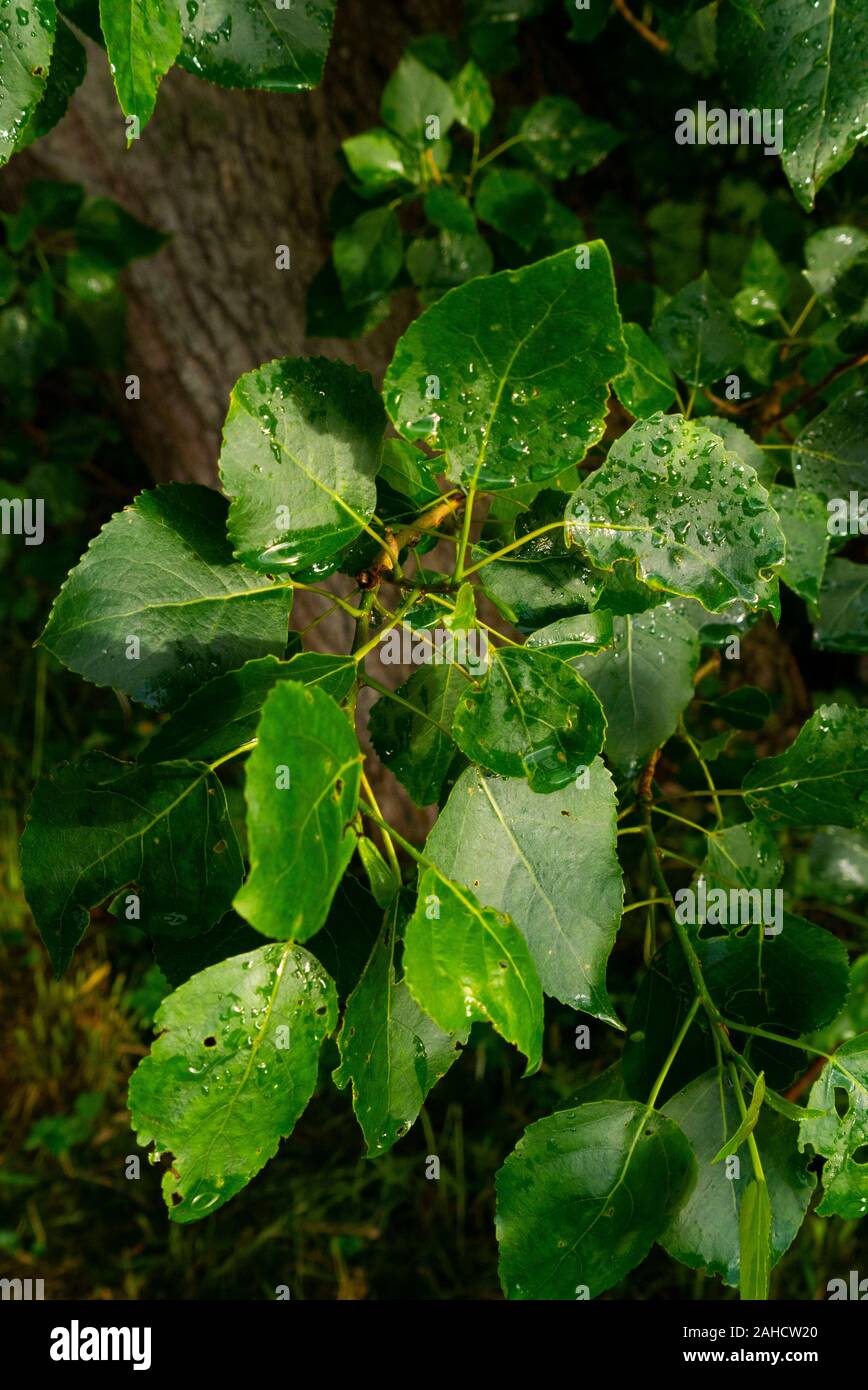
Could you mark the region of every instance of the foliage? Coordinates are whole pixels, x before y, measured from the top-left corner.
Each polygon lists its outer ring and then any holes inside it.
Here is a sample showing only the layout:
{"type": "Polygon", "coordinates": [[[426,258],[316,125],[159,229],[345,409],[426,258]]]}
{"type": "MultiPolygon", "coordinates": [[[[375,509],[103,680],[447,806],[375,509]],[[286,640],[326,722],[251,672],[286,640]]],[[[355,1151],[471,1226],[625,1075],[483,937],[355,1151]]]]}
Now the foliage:
{"type": "Polygon", "coordinates": [[[160,82],[175,63],[197,76],[226,87],[291,92],[308,89],[320,82],[334,22],[334,0],[320,0],[303,6],[290,4],[265,7],[257,0],[221,0],[215,5],[181,3],[175,0],[41,0],[32,0],[28,7],[17,6],[14,21],[5,21],[0,33],[0,110],[3,129],[0,135],[0,163],[48,132],[63,116],[75,91],[84,79],[88,57],[75,29],[105,47],[128,141],[137,139],[153,114],[160,82]]]}
{"type": "MultiPolygon", "coordinates": [[[[156,1014],[157,1038],[129,1085],[133,1128],[161,1166],[169,1218],[187,1225],[238,1196],[298,1124],[327,1062],[338,1089],[349,1088],[368,1156],[381,1161],[415,1124],[429,1095],[488,1026],[521,1055],[522,1088],[542,1085],[550,1025],[593,1033],[610,1065],[532,1121],[496,1176],[501,1285],[509,1298],[593,1298],[616,1287],[657,1245],[690,1269],[705,1269],[748,1298],[764,1298],[819,1186],[817,1213],[851,1219],[865,1212],[866,1011],[857,906],[866,893],[868,713],[848,685],[868,639],[858,501],[866,486],[864,235],[857,206],[812,227],[767,173],[721,177],[712,211],[658,202],[646,212],[638,261],[616,197],[595,210],[592,238],[551,189],[619,148],[610,126],[556,95],[509,115],[500,144],[481,145],[496,112],[487,75],[507,67],[514,33],[483,0],[470,8],[460,51],[429,38],[404,58],[382,94],[382,126],[349,138],[332,263],[312,289],[311,327],[346,336],[373,326],[406,270],[425,307],[397,342],[380,392],[365,373],[322,358],[277,360],[244,375],[232,390],[219,462],[226,499],[190,484],[146,490],[107,523],[61,588],[40,643],[69,669],[155,711],[147,743],[121,761],[90,750],[37,783],[20,849],[29,905],[58,974],[67,967],[96,908],[148,934],[171,988],[156,1014]],[[368,730],[379,758],[416,803],[440,811],[421,847],[383,815],[365,767],[361,692],[376,694],[368,730]],[[351,651],[304,653],[287,626],[295,591],[319,594],[354,620],[351,651]],[[839,689],[819,684],[813,705],[799,674],[770,682],[752,654],[768,646],[783,664],[790,634],[841,657],[839,689]],[[368,656],[397,640],[413,673],[394,691],[368,670],[368,656]],[[418,201],[437,234],[406,239],[397,211],[418,201]],[[444,236],[476,250],[438,280],[444,236]],[[728,241],[719,227],[734,197],[751,204],[728,241]]],[[[830,39],[818,123],[786,125],[783,167],[804,209],[854,148],[859,82],[844,96],[838,68],[849,56],[821,5],[810,21],[830,39]]],[[[767,73],[732,56],[791,40],[795,5],[712,6],[728,68],[759,84],[767,73]]],[[[671,63],[708,74],[683,21],[662,6],[643,27],[671,63]]],[[[604,42],[574,17],[577,42],[604,42]]],[[[516,7],[531,23],[545,6],[516,7]]]]}

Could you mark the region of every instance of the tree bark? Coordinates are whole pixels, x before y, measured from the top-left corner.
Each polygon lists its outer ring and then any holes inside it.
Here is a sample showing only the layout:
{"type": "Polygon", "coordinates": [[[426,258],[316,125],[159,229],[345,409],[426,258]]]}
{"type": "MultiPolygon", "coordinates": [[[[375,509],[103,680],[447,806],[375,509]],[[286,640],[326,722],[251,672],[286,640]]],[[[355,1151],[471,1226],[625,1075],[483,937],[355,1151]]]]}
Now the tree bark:
{"type": "Polygon", "coordinates": [[[340,172],[337,157],[341,140],[378,122],[379,95],[411,36],[442,27],[455,32],[461,16],[461,0],[377,0],[374,13],[356,0],[341,0],[323,84],[311,93],[280,95],[219,89],[175,67],[163,82],[152,120],[129,150],[104,51],[88,40],[88,74],[59,127],[12,162],[5,175],[4,201],[15,197],[22,184],[34,176],[81,182],[89,194],[109,195],[137,217],[172,234],[172,242],[156,256],[133,266],[124,277],[129,302],[127,369],[141,378],[141,400],[128,403],[118,382],[115,405],[130,438],[154,478],[216,483],[220,430],[233,383],[244,372],[275,357],[324,353],[370,370],[378,381],[412,309],[409,302],[398,305],[390,320],[368,337],[353,342],[305,338],[306,288],[328,255],[327,206],[340,172]],[[275,246],[290,246],[291,270],[275,268],[275,246]]]}

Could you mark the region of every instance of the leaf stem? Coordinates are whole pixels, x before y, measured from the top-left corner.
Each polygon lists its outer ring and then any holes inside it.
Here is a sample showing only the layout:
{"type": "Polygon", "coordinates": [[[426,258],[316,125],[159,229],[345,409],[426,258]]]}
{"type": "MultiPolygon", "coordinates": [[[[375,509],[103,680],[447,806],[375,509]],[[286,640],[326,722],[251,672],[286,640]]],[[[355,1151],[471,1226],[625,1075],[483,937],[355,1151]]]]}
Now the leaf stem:
{"type": "Polygon", "coordinates": [[[653,1109],[660,1091],[665,1081],[666,1077],[695,1018],[702,1001],[699,995],[697,994],[681,1026],[658,1076],[653,1086],[647,1102],[647,1110],[653,1109]]]}

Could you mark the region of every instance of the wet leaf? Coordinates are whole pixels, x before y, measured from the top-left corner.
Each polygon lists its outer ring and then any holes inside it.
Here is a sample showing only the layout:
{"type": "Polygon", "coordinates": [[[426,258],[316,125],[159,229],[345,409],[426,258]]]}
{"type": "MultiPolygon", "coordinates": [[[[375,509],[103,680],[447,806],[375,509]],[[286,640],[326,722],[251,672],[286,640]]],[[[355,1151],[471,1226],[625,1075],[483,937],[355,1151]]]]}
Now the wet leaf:
{"type": "Polygon", "coordinates": [[[129,1099],[132,1125],[141,1147],[153,1143],[157,1153],[171,1153],[171,1165],[163,1176],[163,1193],[171,1219],[182,1224],[195,1221],[224,1205],[262,1169],[294,1127],[314,1091],[321,1042],[335,1027],[337,1014],[334,985],[313,957],[301,948],[287,944],[269,944],[201,971],[162,1002],[153,1023],[159,1035],[130,1080],[129,1099]]]}
{"type": "Polygon", "coordinates": [[[184,43],[178,60],[180,65],[196,75],[225,87],[288,92],[302,91],[315,86],[321,81],[334,21],[335,0],[313,0],[280,8],[265,0],[210,0],[206,3],[180,5],[184,43]]]}
{"type": "Polygon", "coordinates": [[[850,1219],[862,1218],[868,1210],[868,1164],[855,1158],[868,1142],[868,1034],[863,1033],[843,1044],[825,1065],[808,1098],[808,1107],[823,1111],[822,1117],[801,1121],[798,1143],[803,1150],[808,1146],[827,1159],[822,1174],[823,1196],[817,1208],[819,1215],[836,1215],[850,1219]]]}
{"type": "Polygon", "coordinates": [[[746,802],[754,814],[775,824],[803,826],[838,825],[855,830],[868,825],[868,798],[865,790],[868,771],[868,710],[834,705],[821,706],[806,722],[794,741],[782,755],[759,760],[748,772],[742,784],[746,802]]]}
{"type": "Polygon", "coordinates": [[[211,489],[193,484],[171,484],[143,493],[105,525],[66,580],[54,604],[40,643],[65,665],[96,685],[112,685],[146,704],[163,708],[176,706],[207,681],[254,658],[284,652],[292,591],[276,587],[233,562],[226,534],[226,501],[211,489]]]}

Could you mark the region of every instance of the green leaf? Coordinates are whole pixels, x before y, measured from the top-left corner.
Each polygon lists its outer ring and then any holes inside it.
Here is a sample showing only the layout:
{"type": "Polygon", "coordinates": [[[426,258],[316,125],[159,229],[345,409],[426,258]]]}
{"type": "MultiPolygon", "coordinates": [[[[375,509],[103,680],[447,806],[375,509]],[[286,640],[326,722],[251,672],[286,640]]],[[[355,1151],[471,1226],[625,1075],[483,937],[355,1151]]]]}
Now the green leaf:
{"type": "Polygon", "coordinates": [[[432,303],[448,290],[477,276],[488,274],[493,267],[493,254],[487,243],[475,232],[470,234],[443,231],[435,238],[417,238],[410,242],[406,257],[407,271],[418,289],[423,303],[432,303]]]}
{"type": "MultiPolygon", "coordinates": [[[[585,611],[596,603],[603,588],[603,575],[574,550],[568,550],[561,537],[555,541],[551,533],[546,537],[548,553],[535,556],[530,546],[523,546],[498,560],[486,562],[478,574],[484,593],[506,618],[523,631],[579,614],[587,616],[585,611]]],[[[478,546],[473,553],[473,561],[485,559],[485,550],[478,546]]],[[[559,509],[563,507],[563,497],[558,498],[559,509]]]]}
{"type": "Polygon", "coordinates": [[[233,389],[223,434],[219,473],[231,501],[228,531],[237,557],[250,568],[262,571],[316,567],[354,540],[372,516],[376,500],[375,479],[384,425],[383,409],[369,376],[341,362],[315,359],[280,359],[242,375],[233,389]]]}
{"type": "Polygon", "coordinates": [[[744,685],[716,695],[703,696],[701,702],[710,714],[726,721],[734,728],[758,732],[767,722],[772,710],[772,705],[768,695],[762,690],[754,686],[744,685]]]}
{"type": "Polygon", "coordinates": [[[606,463],[573,493],[566,511],[567,533],[573,542],[581,545],[595,563],[609,570],[618,560],[635,559],[639,576],[649,587],[697,599],[710,611],[720,611],[737,598],[754,607],[763,602],[770,578],[785,556],[785,539],[765,491],[752,469],[730,454],[717,436],[678,415],[656,415],[636,423],[612,445],[606,463]]]}
{"type": "Polygon", "coordinates": [[[454,120],[456,107],[455,100],[448,84],[412,56],[407,55],[401,61],[383,91],[380,110],[385,125],[416,149],[424,149],[446,133],[454,120]],[[439,128],[437,135],[431,135],[430,117],[437,117],[439,128]]]}
{"type": "Polygon", "coordinates": [[[471,766],[462,772],[428,838],[425,853],[446,876],[469,887],[483,905],[507,914],[526,938],[546,994],[620,1027],[620,1022],[606,989],[606,965],[622,915],[623,887],[616,851],[615,791],[609,774],[599,759],[594,759],[582,781],[540,798],[523,781],[501,778],[471,766]]]}
{"type": "Polygon", "coordinates": [[[394,697],[382,696],[372,708],[369,723],[371,741],[379,757],[398,779],[418,806],[426,806],[440,800],[444,780],[456,751],[452,727],[458,703],[468,686],[468,677],[453,661],[421,666],[395,693],[394,697]]]}
{"type": "Polygon", "coordinates": [[[767,1184],[752,1178],[745,1189],[739,1210],[740,1298],[744,1300],[766,1300],[768,1296],[771,1263],[770,1246],[772,1216],[767,1184]]]}
{"type": "Polygon", "coordinates": [[[258,742],[247,763],[245,792],[251,872],[234,900],[235,909],[261,933],[280,939],[306,940],[323,925],[336,889],[355,848],[356,835],[350,825],[357,808],[362,759],[355,733],[346,717],[322,690],[289,681],[277,684],[264,703],[258,730],[258,742]]]}
{"type": "Polygon", "coordinates": [[[262,705],[273,687],[280,681],[293,680],[309,686],[317,685],[335,700],[342,700],[356,679],[357,667],[351,658],[303,651],[285,662],[271,655],[247,662],[244,666],[216,678],[195,691],[170,719],[158,729],[140,755],[140,760],[155,762],[181,757],[209,762],[218,760],[250,741],[255,735],[262,705]]]}
{"type": "Polygon", "coordinates": [[[389,317],[391,306],[389,294],[372,304],[350,309],[345,304],[333,262],[330,258],[314,276],[307,289],[305,332],[310,337],[356,338],[372,331],[389,317]]]}
{"type": "Polygon", "coordinates": [[[730,420],[713,416],[694,417],[696,425],[717,435],[723,440],[728,453],[734,454],[755,471],[760,482],[764,487],[769,488],[776,475],[778,466],[775,460],[775,452],[766,450],[754,442],[744,429],[730,420]]]}
{"type": "Polygon", "coordinates": [[[832,499],[849,499],[849,492],[856,491],[863,497],[868,495],[868,389],[861,388],[837,399],[803,429],[797,437],[792,452],[793,475],[797,486],[815,492],[827,503],[832,499]]]}
{"type": "Polygon", "coordinates": [[[814,292],[834,318],[843,318],[862,325],[868,322],[868,234],[855,227],[837,226],[824,229],[811,236],[805,244],[806,276],[814,292]]]}
{"type": "Polygon", "coordinates": [[[806,722],[795,740],[782,755],[759,760],[748,772],[742,783],[746,804],[756,815],[782,825],[804,826],[837,825],[852,829],[868,826],[868,799],[865,792],[865,778],[868,771],[868,710],[834,705],[821,706],[806,722]]]}
{"type": "Polygon", "coordinates": [[[786,540],[787,552],[786,560],[781,572],[781,578],[793,591],[808,602],[814,603],[818,601],[829,548],[828,512],[821,498],[804,488],[773,486],[770,490],[770,503],[778,514],[786,540]]]}
{"type": "Polygon", "coordinates": [[[66,112],[72,95],[84,79],[87,64],[86,51],[63,19],[58,19],[55,38],[47,84],[37,105],[29,119],[21,129],[16,141],[16,150],[21,150],[50,131],[61,119],[66,112]]]}
{"type": "Polygon", "coordinates": [[[634,417],[643,418],[660,411],[666,411],[676,398],[675,382],[667,361],[654,342],[637,323],[624,323],[624,337],[627,348],[627,366],[625,372],[613,381],[613,389],[620,402],[634,417]]]}
{"type": "Polygon", "coordinates": [[[387,488],[404,506],[403,517],[410,520],[441,499],[441,491],[437,481],[436,466],[421,449],[402,440],[389,438],[384,440],[378,475],[378,484],[387,488]]]}
{"type": "Polygon", "coordinates": [[[764,1075],[761,1071],[754,1087],[750,1103],[740,1123],[732,1136],[727,1138],[717,1153],[710,1161],[713,1165],[720,1162],[725,1158],[736,1154],[738,1149],[754,1131],[760,1116],[761,1109],[766,1093],[766,1087],[764,1075]]]}
{"type": "Polygon", "coordinates": [[[338,230],[333,247],[333,259],[346,304],[351,308],[375,301],[392,285],[400,270],[403,258],[403,239],[399,222],[394,210],[387,206],[366,211],[348,225],[338,230]]]}
{"type": "Polygon", "coordinates": [[[373,895],[378,905],[384,909],[389,907],[396,895],[401,885],[374,842],[366,837],[361,837],[357,846],[360,860],[364,869],[373,895]]]}
{"type": "Polygon", "coordinates": [[[508,1299],[575,1299],[577,1295],[594,1298],[612,1287],[644,1259],[691,1190],[697,1171],[690,1146],[677,1124],[663,1114],[627,1101],[601,1101],[561,1111],[532,1123],[497,1175],[497,1219],[501,1282],[508,1299]]]}
{"type": "Polygon", "coordinates": [[[380,1157],[407,1133],[417,1118],[428,1092],[460,1056],[459,1044],[467,1041],[469,1025],[451,1035],[437,1026],[417,1004],[404,981],[396,981],[394,953],[398,911],[397,901],[386,915],[385,925],[357,986],[349,998],[338,1042],[341,1061],[333,1076],[339,1089],[352,1080],[353,1108],[363,1132],[369,1157],[380,1157]]]}
{"type": "Polygon", "coordinates": [[[403,965],[405,984],[421,1008],[447,1033],[459,1034],[475,1021],[490,1022],[506,1041],[515,1045],[527,1058],[526,1076],[539,1069],[542,1053],[543,997],[538,974],[524,937],[508,916],[481,905],[473,893],[452,882],[434,867],[426,867],[420,877],[417,906],[405,929],[403,965]]]}
{"type": "Polygon", "coordinates": [[[742,361],[745,339],[744,330],[734,315],[729,303],[716,287],[706,271],[699,278],[678,291],[654,320],[651,331],[653,338],[676,374],[691,386],[710,386],[737,368],[742,361]]]}
{"type": "Polygon", "coordinates": [[[819,612],[814,631],[814,645],[824,650],[864,653],[868,650],[868,566],[841,559],[835,559],[828,565],[819,595],[819,612]]]}
{"type": "Polygon", "coordinates": [[[341,148],[350,170],[361,186],[363,196],[373,197],[393,187],[401,181],[411,181],[411,175],[407,167],[403,148],[391,133],[378,127],[343,141],[341,148]]]}
{"type": "Polygon", "coordinates": [[[171,0],[100,0],[100,21],[119,104],[125,116],[137,116],[143,127],[153,114],[158,89],[162,79],[177,59],[182,41],[180,7],[171,0]]]}
{"type": "Polygon", "coordinates": [[[753,243],[741,271],[742,289],[735,297],[733,303],[737,315],[744,322],[752,326],[761,326],[779,319],[789,297],[789,277],[772,245],[763,237],[756,237],[753,243]]]}
{"type": "Polygon", "coordinates": [[[335,0],[316,0],[315,4],[293,3],[285,9],[276,7],[271,0],[208,0],[208,4],[180,5],[184,43],[177,61],[188,71],[224,87],[290,92],[310,89],[320,84],[331,37],[335,12],[335,0]]]}
{"type": "Polygon", "coordinates": [[[605,157],[625,139],[624,135],[605,122],[584,115],[576,103],[567,97],[552,95],[539,99],[524,116],[517,132],[521,141],[515,152],[524,155],[549,177],[559,180],[567,179],[573,173],[580,175],[588,172],[602,162],[605,157]]]}
{"type": "Polygon", "coordinates": [[[630,776],[646,762],[649,755],[674,733],[678,718],[694,696],[693,676],[700,654],[699,642],[690,624],[671,611],[668,605],[661,605],[640,614],[613,617],[613,644],[594,654],[581,656],[570,663],[588,683],[602,703],[607,722],[605,751],[614,766],[630,776]]]}
{"type": "Polygon", "coordinates": [[[21,845],[23,876],[31,911],[59,975],[65,970],[87,925],[90,911],[127,888],[139,899],[135,922],[151,934],[186,937],[206,932],[227,910],[242,878],[241,856],[220,782],[205,764],[179,761],[138,768],[94,751],[76,762],[63,765],[36,784],[21,845]]]}
{"type": "Polygon", "coordinates": [[[822,1117],[802,1120],[799,1133],[799,1146],[803,1150],[809,1145],[826,1159],[822,1174],[823,1196],[817,1208],[819,1216],[837,1215],[847,1219],[857,1219],[864,1216],[868,1207],[868,1165],[855,1157],[868,1141],[868,1033],[863,1033],[843,1044],[825,1065],[808,1098],[808,1107],[822,1111],[822,1117]]]}
{"type": "Polygon", "coordinates": [[[453,737],[467,756],[490,770],[509,777],[526,777],[532,790],[541,793],[556,791],[575,779],[580,769],[587,767],[602,748],[606,722],[599,701],[584,679],[557,657],[525,648],[491,647],[489,674],[472,680],[469,691],[459,698],[453,721],[453,737]]]}
{"type": "Polygon", "coordinates": [[[520,170],[495,168],[487,171],[479,185],[475,202],[476,214],[481,220],[512,239],[527,252],[532,248],[541,230],[546,204],[545,191],[533,176],[520,170]]]}
{"type": "Polygon", "coordinates": [[[28,0],[28,8],[20,7],[0,30],[0,69],[3,79],[0,89],[0,164],[6,163],[15,151],[21,137],[45,93],[54,45],[57,16],[54,0],[28,0]],[[26,16],[22,24],[20,15],[26,16]]]}
{"type": "Polygon", "coordinates": [[[744,107],[780,111],[778,133],[784,170],[800,206],[811,211],[817,193],[829,177],[846,164],[864,134],[868,113],[868,81],[860,58],[868,44],[868,21],[860,0],[820,0],[807,6],[804,0],[755,0],[761,29],[752,18],[731,6],[724,6],[719,17],[719,50],[722,69],[736,98],[744,107]]]}
{"type": "Polygon", "coordinates": [[[451,88],[455,109],[455,119],[465,128],[478,135],[483,131],[488,124],[494,111],[494,101],[489,82],[482,70],[474,61],[468,61],[451,81],[451,88]]]}
{"type": "Polygon", "coordinates": [[[94,684],[113,686],[148,705],[167,708],[179,704],[208,680],[251,659],[284,651],[292,590],[278,589],[234,563],[225,533],[226,501],[211,489],[194,484],[170,484],[142,494],[107,523],[67,579],[54,604],[40,643],[60,661],[94,684]]]}
{"type": "MultiPolygon", "coordinates": [[[[844,905],[868,894],[868,835],[858,831],[849,831],[841,827],[833,827],[819,831],[812,837],[809,851],[807,893],[812,897],[818,897],[828,902],[844,905]]],[[[859,991],[868,999],[868,989],[859,991]]]]}
{"type": "Polygon", "coordinates": [[[181,939],[162,936],[153,939],[154,960],[173,990],[209,966],[218,964],[229,957],[260,948],[261,938],[231,910],[214,926],[199,936],[181,939]]]}
{"type": "Polygon", "coordinates": [[[312,956],[294,945],[269,944],[211,967],[189,980],[162,1002],[153,1023],[159,1035],[130,1080],[129,1099],[132,1125],[141,1147],[154,1143],[156,1152],[172,1154],[171,1167],[163,1174],[163,1193],[172,1220],[182,1223],[192,1222],[224,1205],[254,1177],[277,1152],[280,1139],[289,1136],[315,1089],[321,1041],[335,1028],[337,1012],[334,985],[312,956]]]}
{"type": "Polygon", "coordinates": [[[581,458],[603,433],[608,381],[626,366],[610,259],[603,243],[589,243],[589,267],[578,270],[574,251],[567,251],[517,271],[505,271],[458,286],[419,317],[399,341],[384,383],[386,407],[399,433],[409,438],[428,438],[448,452],[452,474],[466,483],[496,490],[553,477],[581,458]],[[439,398],[425,395],[431,375],[439,378],[439,398]]]}
{"type": "Polygon", "coordinates": [[[527,648],[545,650],[565,661],[612,645],[614,640],[613,614],[606,610],[598,610],[591,613],[574,615],[560,619],[531,633],[526,642],[527,648]]]}
{"type": "MultiPolygon", "coordinates": [[[[779,935],[765,936],[754,919],[758,914],[739,910],[743,919],[750,914],[751,923],[746,932],[695,940],[695,945],[709,992],[725,1016],[773,1029],[782,1027],[800,1034],[808,1033],[830,1021],[840,1011],[849,990],[849,971],[846,951],[839,940],[828,931],[785,911],[781,914],[779,935]]],[[[798,1053],[789,1047],[787,1061],[795,1064],[798,1053]]],[[[743,905],[744,891],[738,890],[743,905]]]]}
{"type": "Polygon", "coordinates": [[[707,853],[701,872],[709,888],[775,888],[783,875],[783,864],[773,832],[765,822],[753,820],[742,824],[709,832],[707,838],[707,853]]]}
{"type": "Polygon", "coordinates": [[[476,233],[476,218],[468,200],[453,189],[443,184],[433,184],[426,193],[424,200],[424,210],[426,218],[436,227],[442,230],[469,235],[476,233]]]}
{"type": "MultiPolygon", "coordinates": [[[[740,1175],[728,1177],[725,1169],[712,1165],[713,1157],[742,1119],[730,1078],[714,1069],[698,1077],[665,1104],[664,1113],[676,1122],[692,1146],[697,1164],[698,1179],[695,1187],[660,1239],[668,1254],[694,1269],[703,1268],[733,1287],[738,1286],[740,1270],[739,1217],[753,1175],[747,1148],[739,1155],[740,1175]]],[[[771,1265],[775,1265],[789,1247],[805,1217],[816,1180],[797,1151],[796,1134],[791,1122],[764,1109],[758,1119],[756,1138],[767,1182],[772,1214],[770,1246],[771,1265]]]]}
{"type": "Polygon", "coordinates": [[[75,219],[74,229],[78,249],[116,269],[121,269],[136,259],[155,254],[170,240],[169,236],[139,221],[109,198],[88,198],[81,207],[75,219]]]}

